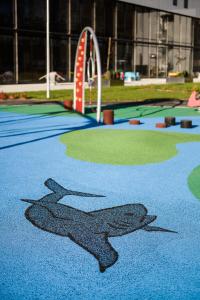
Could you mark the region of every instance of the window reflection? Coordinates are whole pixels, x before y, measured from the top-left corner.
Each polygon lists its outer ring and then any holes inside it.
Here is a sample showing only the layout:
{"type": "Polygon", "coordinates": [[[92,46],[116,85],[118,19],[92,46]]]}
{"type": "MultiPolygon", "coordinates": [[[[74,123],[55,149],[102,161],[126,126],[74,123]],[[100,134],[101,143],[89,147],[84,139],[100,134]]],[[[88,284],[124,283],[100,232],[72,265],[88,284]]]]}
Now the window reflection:
{"type": "Polygon", "coordinates": [[[133,31],[134,12],[133,7],[134,6],[123,3],[119,3],[118,6],[118,30],[118,38],[122,38],[131,40],[133,37],[134,29],[133,31]]]}
{"type": "MultiPolygon", "coordinates": [[[[108,57],[109,39],[100,38],[99,41],[99,46],[101,59],[102,71],[104,74],[107,70],[108,57]]],[[[110,70],[114,70],[114,53],[115,55],[114,48],[114,44],[112,41],[111,46],[111,51],[109,59],[109,68],[110,70]]]]}
{"type": "Polygon", "coordinates": [[[200,46],[200,40],[199,36],[200,28],[200,20],[195,20],[194,23],[194,46],[200,46]]]}
{"type": "Polygon", "coordinates": [[[51,57],[51,71],[52,71],[56,72],[64,78],[67,79],[68,74],[67,73],[68,49],[68,41],[67,39],[63,39],[59,37],[55,38],[55,37],[51,39],[52,50],[51,57]]]}
{"type": "Polygon", "coordinates": [[[179,15],[175,15],[174,18],[174,27],[173,25],[174,33],[173,41],[175,44],[179,44],[180,42],[180,33],[181,17],[179,15]]]}
{"type": "Polygon", "coordinates": [[[0,0],[0,27],[5,27],[12,28],[14,23],[13,16],[13,1],[11,0],[0,0]]]}
{"type": "Polygon", "coordinates": [[[134,69],[133,56],[133,47],[131,43],[125,42],[119,42],[118,44],[117,55],[118,53],[117,62],[117,69],[119,69],[123,71],[131,71],[134,69]]]}
{"type": "Polygon", "coordinates": [[[46,74],[45,47],[45,38],[41,37],[25,36],[20,36],[19,39],[19,69],[20,71],[19,76],[20,82],[38,82],[38,79],[42,76],[46,74]]]}
{"type": "Polygon", "coordinates": [[[167,49],[164,45],[163,47],[158,47],[158,77],[166,77],[167,75],[167,49]]]}
{"type": "Polygon", "coordinates": [[[105,0],[100,0],[96,1],[96,34],[102,37],[113,37],[114,35],[114,20],[115,2],[112,0],[109,1],[105,0]]]}
{"type": "MultiPolygon", "coordinates": [[[[145,77],[148,77],[149,61],[149,47],[147,45],[143,44],[140,44],[136,46],[136,71],[138,72],[145,77]]],[[[155,67],[156,65],[156,59],[152,61],[155,62],[155,67]]],[[[154,70],[155,73],[156,75],[156,70],[154,70]]],[[[153,76],[155,74],[152,74],[152,78],[153,76]]],[[[153,66],[154,68],[154,65],[153,66]]]]}
{"type": "Polygon", "coordinates": [[[200,47],[199,49],[195,49],[194,52],[194,67],[193,71],[195,72],[199,72],[200,68],[200,47]]]}
{"type": "MultiPolygon", "coordinates": [[[[59,72],[68,80],[73,77],[75,55],[79,34],[85,26],[95,26],[100,48],[103,72],[106,71],[109,62],[109,70],[121,69],[125,71],[138,71],[142,77],[165,77],[169,71],[185,71],[192,72],[192,67],[196,71],[200,71],[199,61],[200,49],[200,41],[199,37],[200,27],[200,21],[192,18],[130,4],[121,1],[109,0],[50,0],[50,26],[51,70],[59,72]],[[109,39],[111,43],[111,52],[108,58],[109,39]],[[194,61],[194,67],[190,64],[194,61]]],[[[1,41],[0,74],[6,70],[11,70],[12,74],[18,69],[20,82],[38,82],[38,78],[46,73],[46,0],[16,0],[18,8],[18,28],[14,31],[14,15],[14,0],[0,0],[0,27],[1,41]],[[18,41],[18,53],[19,69],[15,65],[17,53],[15,41],[18,41]]]]}
{"type": "Polygon", "coordinates": [[[149,22],[150,22],[149,26],[150,30],[149,39],[151,41],[156,42],[158,37],[157,38],[158,28],[158,12],[153,10],[150,10],[149,15],[149,22]]]}
{"type": "MultiPolygon", "coordinates": [[[[136,10],[136,36],[137,40],[148,41],[149,39],[149,10],[145,8],[141,8],[139,6],[136,10]]],[[[157,29],[156,30],[157,32],[157,29]]]]}
{"type": "Polygon", "coordinates": [[[154,77],[158,77],[158,66],[157,51],[157,47],[154,45],[150,45],[149,48],[149,77],[154,78],[154,77]]]}
{"type": "Polygon", "coordinates": [[[0,35],[0,47],[1,51],[0,60],[0,84],[6,84],[13,83],[14,81],[14,69],[13,50],[13,37],[10,35],[0,35]]]}
{"type": "Polygon", "coordinates": [[[93,6],[93,1],[91,0],[86,0],[88,1],[82,0],[74,0],[72,1],[71,2],[71,17],[72,25],[71,23],[72,29],[72,33],[80,34],[80,33],[84,27],[88,26],[92,26],[92,22],[93,6]]]}
{"type": "Polygon", "coordinates": [[[68,32],[68,25],[69,13],[69,9],[68,11],[69,4],[68,0],[50,0],[50,27],[52,32],[68,32]]]}
{"type": "Polygon", "coordinates": [[[167,42],[168,20],[168,14],[164,12],[160,12],[159,15],[159,38],[158,42],[161,43],[165,43],[167,42]]]}
{"type": "Polygon", "coordinates": [[[23,29],[36,30],[45,30],[46,18],[46,1],[44,0],[22,0],[18,1],[18,24],[19,28],[23,29]]]}

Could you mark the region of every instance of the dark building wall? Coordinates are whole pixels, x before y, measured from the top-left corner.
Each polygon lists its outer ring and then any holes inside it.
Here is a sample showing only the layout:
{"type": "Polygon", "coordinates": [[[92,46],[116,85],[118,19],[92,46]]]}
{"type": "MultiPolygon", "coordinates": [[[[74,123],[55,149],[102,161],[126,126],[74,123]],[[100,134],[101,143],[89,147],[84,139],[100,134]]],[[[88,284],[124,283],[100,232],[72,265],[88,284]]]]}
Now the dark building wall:
{"type": "MultiPolygon", "coordinates": [[[[200,21],[184,16],[177,15],[113,0],[87,0],[50,0],[50,19],[51,71],[57,71],[68,80],[72,80],[76,47],[80,33],[85,26],[91,26],[95,29],[99,42],[103,71],[106,71],[108,64],[110,70],[138,71],[143,77],[165,77],[169,71],[192,71],[194,59],[194,71],[200,71],[200,45],[198,37],[200,26],[200,21]],[[108,51],[109,41],[111,45],[111,53],[108,61],[108,51]]],[[[13,82],[38,82],[39,77],[46,73],[46,50],[45,46],[46,38],[45,32],[46,20],[46,0],[0,0],[0,7],[0,74],[7,72],[13,72],[13,82]]]]}

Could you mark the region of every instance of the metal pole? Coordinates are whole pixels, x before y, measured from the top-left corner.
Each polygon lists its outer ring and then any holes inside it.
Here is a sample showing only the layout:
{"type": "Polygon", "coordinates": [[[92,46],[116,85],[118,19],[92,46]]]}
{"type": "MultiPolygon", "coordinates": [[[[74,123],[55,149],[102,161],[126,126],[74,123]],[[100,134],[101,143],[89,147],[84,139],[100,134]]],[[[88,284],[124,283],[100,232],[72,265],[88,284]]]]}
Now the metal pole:
{"type": "Polygon", "coordinates": [[[71,0],[69,0],[68,5],[68,36],[69,34],[68,43],[68,80],[71,81],[71,55],[72,57],[71,52],[71,0]]]}
{"type": "Polygon", "coordinates": [[[49,0],[47,0],[46,5],[46,96],[48,100],[50,97],[50,39],[49,22],[49,0]]]}
{"type": "Polygon", "coordinates": [[[17,0],[15,0],[14,3],[14,9],[15,15],[14,19],[15,25],[14,23],[15,33],[15,46],[14,50],[15,56],[15,80],[18,85],[19,81],[19,69],[18,52],[18,20],[17,11],[18,7],[17,4],[17,0]]]}
{"type": "Polygon", "coordinates": [[[118,60],[117,62],[118,56],[118,39],[117,41],[118,35],[118,25],[117,27],[118,21],[118,6],[116,2],[114,10],[114,28],[115,44],[114,42],[115,48],[115,59],[114,57],[115,63],[115,72],[117,71],[118,65],[118,60]]]}

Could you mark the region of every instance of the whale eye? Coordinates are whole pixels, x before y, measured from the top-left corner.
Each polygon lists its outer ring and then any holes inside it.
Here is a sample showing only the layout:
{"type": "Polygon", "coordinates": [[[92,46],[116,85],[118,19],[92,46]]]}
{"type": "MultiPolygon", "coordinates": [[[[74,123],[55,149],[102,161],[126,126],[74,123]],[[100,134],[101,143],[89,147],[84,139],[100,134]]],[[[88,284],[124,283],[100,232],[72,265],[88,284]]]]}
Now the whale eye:
{"type": "Polygon", "coordinates": [[[133,216],[135,214],[131,213],[126,213],[123,215],[129,216],[133,216]]]}

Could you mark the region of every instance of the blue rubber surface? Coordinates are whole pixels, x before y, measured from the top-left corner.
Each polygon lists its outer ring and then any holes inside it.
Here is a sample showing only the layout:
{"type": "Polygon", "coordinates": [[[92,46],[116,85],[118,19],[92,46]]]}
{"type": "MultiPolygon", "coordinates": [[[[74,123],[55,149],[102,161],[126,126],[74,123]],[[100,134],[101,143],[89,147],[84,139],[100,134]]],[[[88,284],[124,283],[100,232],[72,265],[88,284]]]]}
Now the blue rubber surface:
{"type": "MultiPolygon", "coordinates": [[[[1,240],[0,255],[0,296],[1,300],[44,299],[55,300],[70,299],[121,299],[166,300],[171,299],[192,300],[200,299],[200,244],[199,240],[200,224],[200,203],[191,193],[187,184],[187,179],[192,170],[200,164],[200,143],[189,143],[178,145],[179,154],[172,159],[159,164],[151,164],[140,166],[112,166],[78,161],[65,155],[65,146],[59,140],[60,135],[70,130],[93,128],[94,124],[91,120],[78,117],[23,116],[12,113],[0,113],[0,236],[1,240]],[[45,180],[50,177],[66,188],[87,193],[105,195],[105,198],[86,198],[70,196],[64,198],[61,202],[81,210],[89,211],[127,204],[140,203],[146,206],[150,215],[158,215],[154,225],[177,231],[179,233],[148,232],[141,230],[119,237],[109,238],[112,244],[119,254],[119,260],[103,274],[99,272],[97,261],[87,252],[69,239],[43,231],[35,227],[25,218],[24,213],[29,204],[19,200],[22,198],[28,198],[37,200],[50,192],[44,185],[45,180]]],[[[132,127],[126,122],[120,122],[114,126],[104,126],[104,128],[139,130],[144,129],[155,130],[155,123],[163,120],[159,118],[141,120],[144,124],[138,127],[132,127]]],[[[181,129],[177,126],[168,128],[163,130],[200,134],[200,118],[193,118],[193,124],[197,125],[191,129],[181,129]]]]}

